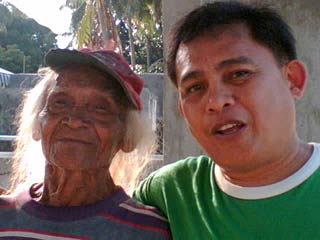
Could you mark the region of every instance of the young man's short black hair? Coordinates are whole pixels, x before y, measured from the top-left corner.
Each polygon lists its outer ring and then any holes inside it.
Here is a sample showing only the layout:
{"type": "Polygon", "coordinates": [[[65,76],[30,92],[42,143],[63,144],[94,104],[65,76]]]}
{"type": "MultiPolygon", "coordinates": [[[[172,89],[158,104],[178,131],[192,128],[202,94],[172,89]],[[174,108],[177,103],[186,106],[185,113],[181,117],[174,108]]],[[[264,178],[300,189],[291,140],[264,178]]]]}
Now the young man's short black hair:
{"type": "Polygon", "coordinates": [[[251,33],[252,39],[269,48],[280,65],[287,63],[289,61],[297,58],[296,53],[295,40],[290,27],[275,10],[265,6],[262,6],[245,4],[235,1],[218,1],[220,2],[209,3],[201,6],[195,9],[177,22],[173,29],[172,28],[168,46],[167,63],[167,68],[169,76],[174,84],[177,86],[176,72],[175,67],[176,55],[180,44],[188,42],[204,34],[212,32],[222,25],[234,24],[241,23],[246,25],[251,33]]]}

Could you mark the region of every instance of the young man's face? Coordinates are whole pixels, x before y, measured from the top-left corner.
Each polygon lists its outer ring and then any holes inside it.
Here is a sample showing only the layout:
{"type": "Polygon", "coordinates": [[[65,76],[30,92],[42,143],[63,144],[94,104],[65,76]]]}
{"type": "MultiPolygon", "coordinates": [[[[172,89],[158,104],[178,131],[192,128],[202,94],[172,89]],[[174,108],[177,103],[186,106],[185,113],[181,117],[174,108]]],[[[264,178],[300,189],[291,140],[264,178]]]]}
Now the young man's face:
{"type": "Polygon", "coordinates": [[[296,89],[291,79],[291,70],[286,66],[280,67],[270,50],[252,39],[247,28],[243,25],[238,24],[228,26],[217,34],[206,34],[180,46],[177,53],[176,64],[177,79],[179,95],[179,107],[192,133],[199,143],[218,165],[226,170],[234,171],[249,171],[250,169],[262,167],[271,160],[276,159],[287,149],[293,146],[297,140],[295,125],[295,115],[294,98],[301,96],[304,83],[296,89]]]}

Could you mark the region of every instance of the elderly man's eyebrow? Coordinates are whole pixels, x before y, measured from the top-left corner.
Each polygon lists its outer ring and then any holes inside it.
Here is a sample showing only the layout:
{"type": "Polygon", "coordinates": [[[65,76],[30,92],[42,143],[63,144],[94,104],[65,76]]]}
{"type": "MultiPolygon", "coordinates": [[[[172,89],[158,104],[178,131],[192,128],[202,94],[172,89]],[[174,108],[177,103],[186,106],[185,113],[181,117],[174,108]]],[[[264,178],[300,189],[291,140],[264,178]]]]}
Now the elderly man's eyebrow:
{"type": "Polygon", "coordinates": [[[253,60],[245,56],[238,56],[240,57],[226,59],[226,60],[221,61],[216,67],[217,70],[220,70],[225,67],[230,65],[243,64],[251,64],[256,65],[253,60]]]}

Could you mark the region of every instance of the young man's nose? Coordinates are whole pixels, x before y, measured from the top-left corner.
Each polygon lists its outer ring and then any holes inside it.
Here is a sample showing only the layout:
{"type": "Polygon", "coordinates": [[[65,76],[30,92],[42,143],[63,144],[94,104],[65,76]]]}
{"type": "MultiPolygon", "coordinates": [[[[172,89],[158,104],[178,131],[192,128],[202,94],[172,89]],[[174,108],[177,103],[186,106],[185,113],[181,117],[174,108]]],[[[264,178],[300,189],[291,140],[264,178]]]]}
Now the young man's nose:
{"type": "Polygon", "coordinates": [[[217,87],[209,89],[208,90],[208,91],[205,98],[205,108],[206,112],[211,113],[217,113],[221,112],[226,108],[230,106],[234,105],[235,101],[234,95],[233,95],[232,91],[229,90],[223,87],[217,87]]]}

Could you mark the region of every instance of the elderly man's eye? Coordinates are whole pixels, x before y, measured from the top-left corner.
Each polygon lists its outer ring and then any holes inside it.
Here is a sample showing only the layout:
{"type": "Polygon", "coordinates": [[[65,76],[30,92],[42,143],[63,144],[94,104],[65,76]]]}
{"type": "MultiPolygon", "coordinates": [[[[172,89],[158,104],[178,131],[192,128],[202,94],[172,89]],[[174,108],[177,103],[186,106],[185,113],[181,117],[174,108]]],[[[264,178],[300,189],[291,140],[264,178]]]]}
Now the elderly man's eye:
{"type": "Polygon", "coordinates": [[[67,101],[65,100],[58,100],[54,102],[53,101],[53,105],[57,107],[63,107],[67,106],[67,101]]]}
{"type": "Polygon", "coordinates": [[[97,104],[95,105],[94,106],[94,111],[99,114],[110,114],[111,111],[110,106],[109,106],[106,104],[97,104]]]}
{"type": "Polygon", "coordinates": [[[95,108],[96,112],[97,111],[105,112],[107,109],[108,108],[104,105],[96,105],[95,108]]]}
{"type": "Polygon", "coordinates": [[[72,104],[66,99],[56,99],[48,103],[48,107],[49,111],[51,111],[56,113],[67,110],[68,109],[69,109],[72,104]]]}

